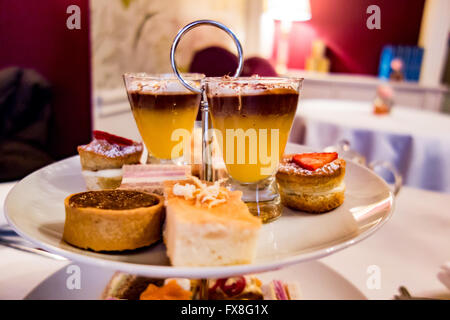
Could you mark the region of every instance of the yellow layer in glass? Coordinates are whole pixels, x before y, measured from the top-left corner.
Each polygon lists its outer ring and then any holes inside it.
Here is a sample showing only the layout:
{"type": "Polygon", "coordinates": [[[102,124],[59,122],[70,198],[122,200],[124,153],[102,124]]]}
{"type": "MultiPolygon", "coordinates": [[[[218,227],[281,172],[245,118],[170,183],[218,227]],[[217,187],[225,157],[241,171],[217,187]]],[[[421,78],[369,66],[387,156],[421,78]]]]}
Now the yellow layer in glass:
{"type": "MultiPolygon", "coordinates": [[[[171,141],[172,133],[177,129],[183,129],[192,133],[198,109],[197,107],[193,107],[189,108],[181,108],[174,110],[136,108],[132,110],[135,118],[138,129],[150,154],[155,157],[161,159],[172,159],[172,150],[181,141],[171,141]]],[[[178,155],[183,157],[183,150],[178,155]]]]}
{"type": "Polygon", "coordinates": [[[282,115],[266,115],[262,116],[254,115],[242,117],[243,116],[220,116],[212,117],[213,126],[222,137],[218,137],[218,141],[223,140],[222,151],[223,157],[229,174],[237,181],[245,183],[253,183],[264,179],[272,175],[276,169],[285,149],[295,112],[282,115]],[[244,138],[244,143],[238,144],[239,138],[230,138],[232,132],[239,134],[246,134],[244,138]],[[266,129],[267,135],[264,135],[264,129],[266,129]],[[274,149],[274,154],[272,154],[272,146],[274,149]],[[268,144],[263,144],[265,139],[268,144]],[[272,140],[277,145],[272,145],[272,140]],[[254,143],[249,142],[252,139],[254,143]],[[239,164],[239,156],[241,160],[239,164]]]}

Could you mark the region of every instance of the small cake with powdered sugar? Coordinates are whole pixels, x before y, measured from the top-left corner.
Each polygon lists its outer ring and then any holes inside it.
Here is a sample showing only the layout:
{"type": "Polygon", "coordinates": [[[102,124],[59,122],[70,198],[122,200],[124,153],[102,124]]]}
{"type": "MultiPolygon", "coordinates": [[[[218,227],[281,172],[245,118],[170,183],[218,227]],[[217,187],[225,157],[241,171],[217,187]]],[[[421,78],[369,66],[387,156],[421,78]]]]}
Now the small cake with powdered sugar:
{"type": "Polygon", "coordinates": [[[276,177],[278,183],[282,203],[286,206],[293,209],[313,213],[321,213],[329,211],[341,205],[344,200],[345,187],[344,180],[346,165],[345,159],[338,158],[338,153],[306,153],[292,155],[294,154],[284,156],[280,164],[276,177]]]}
{"type": "Polygon", "coordinates": [[[80,160],[82,168],[82,174],[85,180],[86,184],[88,190],[114,189],[120,186],[122,178],[122,166],[128,164],[139,164],[143,150],[143,143],[137,142],[101,131],[93,131],[94,139],[89,144],[80,146],[77,149],[80,156],[80,160]]]}

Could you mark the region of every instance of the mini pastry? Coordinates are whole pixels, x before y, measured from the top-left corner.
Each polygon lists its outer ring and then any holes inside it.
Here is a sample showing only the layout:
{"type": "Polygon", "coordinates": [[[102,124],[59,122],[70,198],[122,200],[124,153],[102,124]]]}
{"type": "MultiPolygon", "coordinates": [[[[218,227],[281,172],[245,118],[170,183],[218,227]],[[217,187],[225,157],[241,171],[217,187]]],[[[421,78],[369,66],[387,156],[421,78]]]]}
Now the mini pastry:
{"type": "Polygon", "coordinates": [[[158,286],[154,284],[149,284],[145,291],[140,294],[140,300],[192,300],[193,294],[191,290],[191,281],[188,279],[172,279],[168,278],[170,279],[166,279],[163,286],[158,286]]]}
{"type": "Polygon", "coordinates": [[[164,217],[163,198],[158,195],[135,191],[125,190],[104,190],[100,191],[91,191],[74,194],[67,197],[65,201],[66,218],[64,227],[63,240],[79,248],[97,251],[115,251],[130,250],[150,245],[161,239],[161,229],[164,217]]]}
{"type": "Polygon", "coordinates": [[[88,190],[114,189],[120,186],[122,178],[122,166],[126,164],[139,164],[143,150],[143,144],[137,142],[101,131],[93,131],[94,140],[86,145],[78,146],[77,150],[80,156],[80,160],[82,168],[82,172],[88,190]]]}
{"type": "Polygon", "coordinates": [[[285,282],[278,280],[274,280],[269,283],[262,286],[262,291],[264,300],[301,300],[301,295],[300,290],[297,282],[285,282]]]}
{"type": "Polygon", "coordinates": [[[154,279],[146,277],[119,272],[115,272],[108,284],[105,288],[100,298],[103,300],[139,300],[141,294],[150,284],[154,284],[159,286],[163,284],[164,280],[160,279],[154,279]]]}
{"type": "Polygon", "coordinates": [[[208,185],[193,177],[191,181],[165,182],[166,214],[166,222],[164,232],[164,239],[167,249],[167,254],[173,266],[219,266],[224,265],[247,264],[252,262],[256,254],[256,248],[260,229],[262,224],[261,220],[250,213],[247,206],[241,199],[242,193],[238,191],[231,191],[220,186],[217,182],[213,185],[208,185]]]}
{"type": "Polygon", "coordinates": [[[297,282],[284,282],[279,280],[275,280],[263,285],[259,279],[252,275],[239,276],[221,279],[211,279],[199,280],[180,278],[154,279],[120,272],[116,272],[112,277],[103,292],[101,299],[106,300],[219,300],[299,300],[302,298],[299,286],[297,282]],[[205,290],[201,289],[202,283],[206,283],[205,290]],[[204,295],[199,294],[202,291],[206,291],[204,295]]]}
{"type": "Polygon", "coordinates": [[[122,182],[120,186],[120,189],[143,191],[163,195],[164,191],[163,182],[169,180],[180,180],[187,179],[187,175],[190,175],[190,166],[185,165],[167,164],[143,164],[139,165],[123,165],[123,175],[122,182]]]}
{"type": "Polygon", "coordinates": [[[103,300],[176,300],[182,298],[188,300],[199,300],[199,280],[179,278],[156,279],[120,272],[116,272],[112,277],[102,293],[101,298],[103,300]]]}
{"type": "Polygon", "coordinates": [[[345,160],[338,158],[337,153],[303,153],[305,154],[287,155],[281,161],[276,177],[278,184],[282,203],[286,206],[293,209],[313,213],[321,213],[329,211],[341,205],[344,200],[345,187],[344,180],[346,164],[345,160]]]}
{"type": "Polygon", "coordinates": [[[239,276],[235,277],[219,279],[208,279],[208,300],[262,300],[263,297],[261,287],[262,283],[259,279],[253,276],[239,276]]]}

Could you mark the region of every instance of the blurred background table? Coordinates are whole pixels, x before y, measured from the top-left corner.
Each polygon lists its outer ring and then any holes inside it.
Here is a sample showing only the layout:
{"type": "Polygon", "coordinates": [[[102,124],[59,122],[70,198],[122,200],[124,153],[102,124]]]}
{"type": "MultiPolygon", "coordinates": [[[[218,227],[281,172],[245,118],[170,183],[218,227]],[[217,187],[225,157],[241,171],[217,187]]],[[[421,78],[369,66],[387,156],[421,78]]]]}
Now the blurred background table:
{"type": "Polygon", "coordinates": [[[408,108],[400,106],[394,106],[391,114],[379,116],[372,113],[372,104],[367,102],[327,99],[301,99],[289,141],[310,146],[319,149],[336,144],[344,139],[350,142],[351,147],[365,156],[368,162],[376,160],[387,160],[394,164],[404,179],[404,183],[409,186],[436,191],[450,192],[450,116],[439,113],[408,108]]]}
{"type": "MultiPolygon", "coordinates": [[[[442,296],[449,295],[449,290],[435,277],[441,265],[450,260],[450,243],[448,239],[448,230],[450,230],[450,215],[445,213],[450,202],[450,195],[441,193],[426,191],[405,187],[399,193],[394,214],[391,220],[372,236],[358,244],[321,260],[326,265],[338,272],[351,282],[370,299],[391,299],[398,291],[399,286],[403,285],[407,287],[413,295],[442,296]],[[374,265],[378,266],[380,271],[380,289],[369,289],[366,284],[369,274],[367,273],[368,267],[374,265]]],[[[70,263],[66,261],[59,261],[20,251],[0,245],[0,299],[22,299],[36,286],[47,277],[70,263]]],[[[7,193],[15,183],[0,184],[0,203],[3,203],[7,193]]],[[[4,208],[0,207],[0,228],[4,228],[6,223],[3,213],[4,208]]]]}

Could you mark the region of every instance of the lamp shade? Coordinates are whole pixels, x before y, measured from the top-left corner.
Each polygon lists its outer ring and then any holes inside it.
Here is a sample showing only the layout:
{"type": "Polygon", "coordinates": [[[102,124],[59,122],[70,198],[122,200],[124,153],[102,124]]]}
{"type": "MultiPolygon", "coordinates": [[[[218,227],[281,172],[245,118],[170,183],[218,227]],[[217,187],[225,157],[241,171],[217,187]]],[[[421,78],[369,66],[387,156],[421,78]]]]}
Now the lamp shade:
{"type": "Polygon", "coordinates": [[[268,12],[269,16],[276,20],[285,21],[306,21],[311,19],[311,12],[309,0],[268,0],[268,12]]]}

